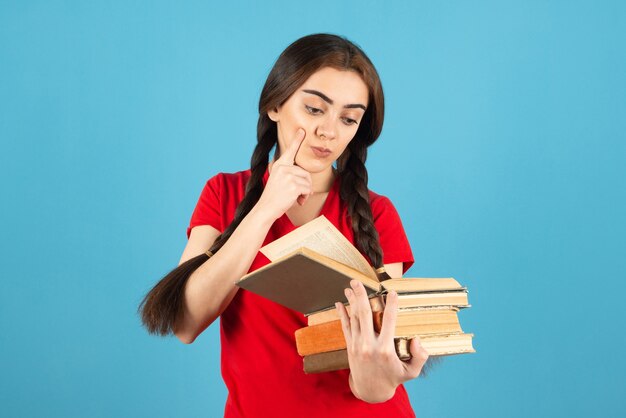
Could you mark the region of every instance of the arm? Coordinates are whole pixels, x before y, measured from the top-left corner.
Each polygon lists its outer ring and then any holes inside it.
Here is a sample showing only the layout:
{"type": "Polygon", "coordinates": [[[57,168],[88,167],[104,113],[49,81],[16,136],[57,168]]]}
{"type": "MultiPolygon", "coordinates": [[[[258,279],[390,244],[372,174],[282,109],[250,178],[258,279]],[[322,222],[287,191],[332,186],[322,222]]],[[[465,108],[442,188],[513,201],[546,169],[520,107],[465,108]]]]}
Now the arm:
{"type": "MultiPolygon", "coordinates": [[[[311,190],[311,178],[309,173],[293,164],[299,146],[304,138],[303,130],[291,143],[284,155],[274,162],[267,184],[258,202],[244,218],[221,248],[190,275],[185,287],[183,306],[183,314],[177,320],[174,333],[183,343],[191,343],[226,309],[238,290],[234,283],[248,271],[272,224],[296,202],[303,205],[311,190]]],[[[213,243],[220,233],[215,228],[207,225],[193,228],[187,245],[181,258],[181,263],[206,251],[213,243]]]]}
{"type": "MultiPolygon", "coordinates": [[[[192,343],[198,335],[206,329],[226,308],[236,294],[238,288],[234,283],[248,271],[274,220],[272,216],[257,205],[250,211],[220,250],[197,269],[190,277],[185,288],[185,297],[183,315],[176,325],[175,335],[184,343],[192,343]]],[[[192,229],[190,237],[179,264],[206,251],[213,243],[219,234],[217,230],[210,226],[199,226],[192,229]]]]}

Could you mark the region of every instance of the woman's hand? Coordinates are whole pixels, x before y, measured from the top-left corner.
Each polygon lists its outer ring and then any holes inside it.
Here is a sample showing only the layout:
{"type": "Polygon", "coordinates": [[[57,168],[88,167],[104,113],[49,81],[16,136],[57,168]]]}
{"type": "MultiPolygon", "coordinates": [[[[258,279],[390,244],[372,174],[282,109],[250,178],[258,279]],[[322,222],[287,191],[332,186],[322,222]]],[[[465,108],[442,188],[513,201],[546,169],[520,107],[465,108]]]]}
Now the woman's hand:
{"type": "Polygon", "coordinates": [[[383,402],[393,397],[398,386],[404,382],[417,377],[420,373],[428,357],[426,350],[421,346],[417,337],[412,339],[410,344],[411,360],[407,362],[401,361],[396,354],[394,340],[398,303],[397,293],[392,291],[387,295],[381,331],[378,335],[374,330],[372,314],[366,291],[362,283],[355,280],[351,280],[351,289],[344,290],[351,308],[350,316],[342,303],[336,303],[346,341],[350,368],[350,386],[354,395],[358,398],[371,403],[383,402]]]}
{"type": "Polygon", "coordinates": [[[286,150],[272,165],[271,172],[264,190],[259,200],[258,205],[266,210],[276,219],[283,215],[296,201],[302,206],[312,193],[312,182],[310,173],[295,164],[295,158],[299,148],[305,137],[305,133],[304,129],[300,128],[286,150]]]}

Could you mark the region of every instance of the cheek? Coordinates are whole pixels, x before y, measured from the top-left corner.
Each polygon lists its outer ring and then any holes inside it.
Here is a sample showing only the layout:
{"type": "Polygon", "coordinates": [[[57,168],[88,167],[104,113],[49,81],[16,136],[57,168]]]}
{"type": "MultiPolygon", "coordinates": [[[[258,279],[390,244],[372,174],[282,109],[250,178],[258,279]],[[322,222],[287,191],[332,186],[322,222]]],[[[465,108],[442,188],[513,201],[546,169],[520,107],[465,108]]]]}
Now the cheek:
{"type": "Polygon", "coordinates": [[[343,147],[346,148],[349,144],[355,137],[357,132],[357,128],[348,127],[344,127],[341,137],[341,142],[343,147]]]}
{"type": "Polygon", "coordinates": [[[299,127],[306,128],[311,124],[311,120],[303,112],[299,112],[295,109],[290,110],[290,111],[284,114],[281,120],[282,124],[286,128],[297,130],[299,127]]]}
{"type": "Polygon", "coordinates": [[[352,139],[352,137],[349,137],[348,139],[341,141],[340,145],[337,146],[337,153],[336,158],[338,158],[347,148],[352,139]]]}
{"type": "Polygon", "coordinates": [[[312,120],[305,115],[297,112],[291,112],[285,115],[281,118],[280,127],[281,132],[287,144],[294,138],[298,129],[302,127],[305,131],[305,142],[307,142],[315,132],[315,127],[312,120]]]}

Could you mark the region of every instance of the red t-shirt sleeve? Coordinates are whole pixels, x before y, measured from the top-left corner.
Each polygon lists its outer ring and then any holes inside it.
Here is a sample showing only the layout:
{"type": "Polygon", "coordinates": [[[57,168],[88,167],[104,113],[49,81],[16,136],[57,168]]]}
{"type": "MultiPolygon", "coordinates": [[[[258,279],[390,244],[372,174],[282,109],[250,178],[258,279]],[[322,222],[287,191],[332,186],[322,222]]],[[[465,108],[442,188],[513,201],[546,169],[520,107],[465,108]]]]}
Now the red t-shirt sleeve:
{"type": "Polygon", "coordinates": [[[192,228],[201,225],[209,225],[222,232],[222,225],[220,209],[221,205],[222,173],[219,173],[207,181],[202,191],[192,215],[189,226],[187,229],[187,237],[189,238],[192,228]]]}
{"type": "Polygon", "coordinates": [[[380,244],[383,251],[383,264],[389,264],[399,262],[403,262],[403,274],[413,265],[414,260],[410,245],[398,213],[392,203],[387,197],[381,196],[376,196],[371,203],[374,222],[375,227],[378,231],[380,244]]]}

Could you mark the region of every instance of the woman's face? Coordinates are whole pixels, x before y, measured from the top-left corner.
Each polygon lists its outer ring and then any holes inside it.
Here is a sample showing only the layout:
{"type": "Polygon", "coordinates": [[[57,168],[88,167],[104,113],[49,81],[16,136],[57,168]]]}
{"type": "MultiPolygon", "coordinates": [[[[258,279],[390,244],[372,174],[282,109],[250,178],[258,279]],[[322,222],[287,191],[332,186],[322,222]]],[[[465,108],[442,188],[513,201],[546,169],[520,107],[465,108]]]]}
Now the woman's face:
{"type": "Polygon", "coordinates": [[[295,160],[297,165],[312,173],[316,173],[328,170],[334,161],[338,159],[355,135],[367,107],[369,94],[367,86],[356,72],[339,70],[326,66],[314,73],[282,105],[268,113],[269,118],[277,123],[278,143],[281,154],[294,139],[299,128],[303,128],[306,133],[295,160]]]}

